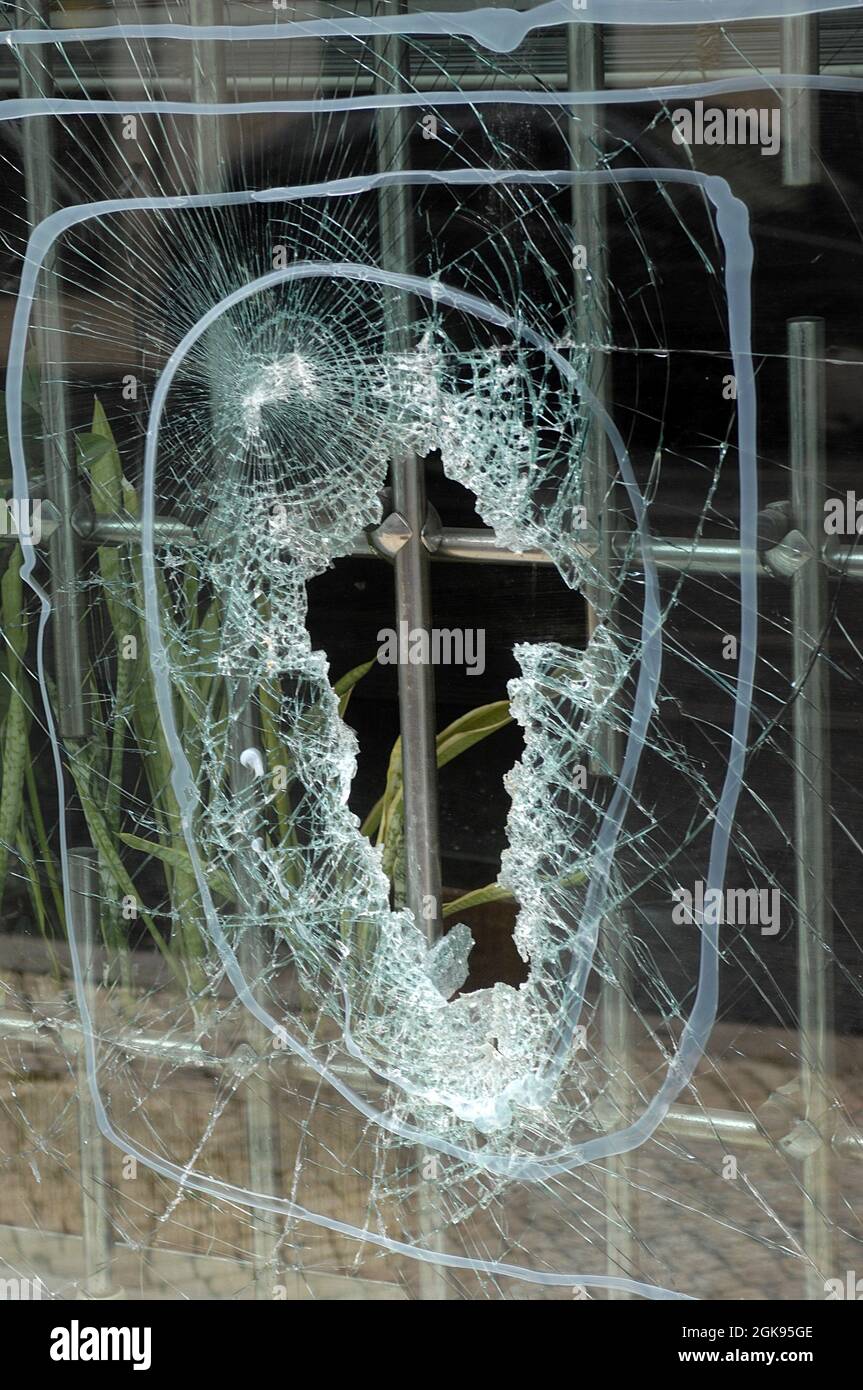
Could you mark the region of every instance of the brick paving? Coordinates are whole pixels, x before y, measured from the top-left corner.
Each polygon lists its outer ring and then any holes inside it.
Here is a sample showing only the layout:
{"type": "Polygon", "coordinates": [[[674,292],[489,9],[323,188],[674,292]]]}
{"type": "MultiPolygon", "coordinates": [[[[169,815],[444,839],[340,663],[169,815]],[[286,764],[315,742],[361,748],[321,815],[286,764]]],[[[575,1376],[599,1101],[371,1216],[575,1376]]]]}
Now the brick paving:
{"type": "MultiPolygon", "coordinates": [[[[572,1299],[574,1287],[542,1288],[524,1281],[435,1272],[303,1222],[267,1227],[281,1243],[271,1268],[255,1275],[249,1211],[187,1194],[177,1203],[172,1186],[106,1146],[107,1176],[116,1234],[110,1281],[115,1292],[141,1297],[233,1299],[274,1295],[287,1298],[367,1299],[429,1296],[572,1299]]],[[[696,1143],[660,1133],[623,1161],[626,1191],[638,1204],[637,1241],[626,1270],[638,1278],[700,1298],[760,1300],[824,1296],[820,1274],[807,1288],[804,1249],[804,1163],[775,1147],[732,1152],[715,1138],[696,1143]],[[737,1177],[728,1176],[729,1156],[737,1161],[737,1177]]],[[[0,1043],[0,1277],[40,1275],[49,1290],[67,1298],[80,1289],[85,1275],[74,1063],[57,1047],[38,1049],[7,1041],[0,1043]]],[[[606,1272],[604,1192],[595,1166],[543,1187],[521,1186],[449,1227],[444,1242],[456,1253],[492,1252],[502,1260],[581,1275],[606,1272]]],[[[159,1071],[155,1063],[116,1069],[106,1068],[106,1091],[125,1129],[179,1161],[191,1159],[215,1104],[223,1108],[198,1162],[205,1171],[244,1187],[249,1183],[245,1092],[199,1070],[159,1071]]],[[[301,1127],[315,1091],[308,1085],[277,1093],[274,1108],[278,1190],[314,1210],[361,1226],[368,1218],[368,1180],[353,1170],[368,1150],[358,1118],[321,1090],[308,1134],[301,1127]]],[[[751,1112],[795,1076],[793,1038],[777,1030],[757,1030],[725,1024],[716,1028],[710,1058],[699,1073],[697,1099],[711,1108],[751,1112]]],[[[838,1155],[833,1159],[835,1263],[827,1278],[863,1268],[860,1215],[863,1210],[863,1158],[838,1155]]],[[[837,1048],[837,1089],[850,1121],[863,1129],[863,1039],[845,1038],[837,1048]]],[[[18,975],[7,998],[63,1013],[65,995],[50,1001],[51,981],[18,975]]],[[[402,1210],[405,1233],[417,1232],[419,1217],[402,1210]]],[[[154,996],[151,1007],[155,1019],[162,1006],[154,996]]]]}

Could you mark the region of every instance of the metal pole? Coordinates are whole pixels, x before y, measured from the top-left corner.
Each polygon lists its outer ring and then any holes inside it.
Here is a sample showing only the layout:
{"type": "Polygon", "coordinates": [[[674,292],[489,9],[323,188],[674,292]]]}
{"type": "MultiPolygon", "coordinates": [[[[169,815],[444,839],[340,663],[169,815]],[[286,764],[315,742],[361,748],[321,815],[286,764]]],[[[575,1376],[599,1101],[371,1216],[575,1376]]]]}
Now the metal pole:
{"type": "MultiPolygon", "coordinates": [[[[431,943],[441,935],[442,925],[433,668],[429,665],[399,664],[398,671],[404,798],[404,837],[407,905],[431,943]]],[[[408,538],[394,556],[397,631],[405,621],[409,630],[429,630],[431,622],[429,574],[430,554],[422,539],[427,507],[424,463],[410,450],[394,458],[390,467],[394,509],[406,524],[408,538]]],[[[409,270],[412,263],[412,202],[408,186],[392,186],[379,190],[381,263],[386,269],[409,270]]],[[[376,120],[378,165],[381,170],[404,168],[408,135],[405,113],[401,110],[380,111],[376,120]]],[[[388,301],[389,316],[388,333],[392,352],[410,351],[410,307],[404,295],[393,295],[388,301]]],[[[395,40],[378,44],[379,58],[387,63],[388,73],[405,61],[404,44],[395,40]]],[[[397,85],[388,77],[388,86],[397,85]]]]}
{"type": "MultiPolygon", "coordinates": [[[[96,1299],[111,1296],[112,1237],[109,1204],[109,1188],[106,1176],[104,1139],[98,1127],[90,1090],[82,1039],[77,1060],[77,1094],[81,1174],[84,1275],[81,1287],[81,1297],[96,1299]]],[[[81,848],[69,851],[69,866],[72,915],[82,961],[89,1011],[96,1027],[97,986],[92,977],[93,954],[99,920],[100,882],[98,855],[94,849],[81,848]]]]}
{"type": "MultiPolygon", "coordinates": [[[[600,334],[606,339],[609,319],[605,189],[598,184],[575,182],[572,189],[572,216],[574,244],[585,248],[586,269],[574,269],[575,340],[590,346],[600,334]]],[[[604,1061],[612,1074],[608,1095],[618,1124],[626,1115],[632,1103],[631,1062],[631,1016],[628,1002],[629,964],[625,955],[628,922],[625,910],[618,908],[602,925],[602,941],[615,975],[614,984],[604,983],[600,995],[598,1017],[604,1061]]],[[[615,521],[611,494],[614,466],[606,433],[595,423],[588,436],[585,469],[585,505],[598,542],[592,563],[596,581],[586,589],[589,640],[610,614],[610,596],[616,563],[614,548],[615,521]]],[[[613,1156],[605,1165],[606,1262],[609,1274],[633,1271],[635,1254],[636,1193],[627,1176],[625,1158],[613,1156]]],[[[576,24],[568,27],[568,77],[571,90],[599,90],[604,83],[603,34],[598,25],[576,24]]],[[[578,171],[597,167],[595,108],[581,108],[570,117],[571,166],[578,171]]],[[[615,729],[605,727],[590,771],[607,781],[620,767],[620,745],[615,729]]],[[[610,399],[610,365],[604,354],[594,352],[588,369],[591,389],[604,406],[610,399]]],[[[609,1299],[627,1298],[627,1294],[611,1289],[609,1299]]]]}
{"type": "MultiPolygon", "coordinates": [[[[833,1104],[832,943],[829,735],[830,705],[828,663],[821,649],[828,623],[827,571],[813,559],[792,578],[793,665],[794,813],[795,821],[800,1069],[804,1118],[822,1135],[823,1143],[803,1162],[804,1244],[810,1263],[807,1274],[810,1297],[824,1297],[824,1279],[835,1276],[835,1240],[831,1219],[832,1189],[831,1112],[833,1104]]],[[[797,319],[788,322],[790,456],[793,516],[818,555],[823,540],[823,506],[826,486],[824,324],[822,319],[797,319]]]]}
{"type": "MultiPolygon", "coordinates": [[[[485,528],[440,527],[431,531],[427,524],[424,534],[433,541],[430,558],[435,561],[492,563],[510,565],[554,565],[551,556],[538,548],[517,552],[501,547],[493,530],[485,528]]],[[[650,554],[659,572],[699,575],[739,574],[740,543],[688,538],[654,538],[650,544],[650,554]]],[[[87,506],[77,505],[74,520],[76,530],[84,545],[139,545],[141,528],[139,517],[97,517],[87,506]]],[[[788,579],[811,555],[811,548],[798,531],[793,530],[757,561],[758,574],[764,578],[788,579]]],[[[840,575],[854,582],[863,581],[863,553],[858,546],[839,546],[824,540],[817,558],[828,568],[828,577],[840,575]]],[[[153,530],[157,543],[195,544],[195,530],[170,516],[156,516],[153,530]]],[[[356,536],[350,554],[356,558],[392,558],[392,545],[380,547],[364,531],[356,536]]],[[[621,529],[611,536],[614,553],[620,563],[627,557],[633,534],[621,529]]],[[[628,555],[624,579],[638,573],[637,555],[628,555]]],[[[43,540],[56,523],[42,511],[43,540]]],[[[589,559],[598,549],[593,541],[584,541],[583,554],[589,559]]],[[[15,543],[16,537],[0,537],[0,543],[15,543]]]]}
{"type": "MultiPolygon", "coordinates": [[[[442,901],[438,811],[434,684],[432,665],[398,664],[398,681],[404,810],[405,902],[430,944],[442,935],[442,901]]],[[[403,520],[406,539],[394,555],[396,626],[429,631],[431,624],[429,569],[430,554],[423,540],[427,509],[424,461],[409,450],[392,459],[390,471],[394,511],[403,520]]],[[[381,188],[378,199],[381,265],[388,269],[410,271],[413,261],[412,197],[407,185],[381,188]]],[[[378,169],[385,171],[406,168],[409,128],[404,109],[380,110],[375,120],[378,169]]],[[[417,1196],[420,1226],[426,1246],[441,1249],[439,1194],[435,1186],[438,1158],[417,1150],[419,1172],[417,1196]]],[[[408,52],[403,40],[387,38],[375,42],[378,88],[385,91],[404,90],[408,83],[408,52]]],[[[389,351],[400,353],[412,350],[412,307],[407,297],[396,292],[386,298],[389,351]]],[[[419,1271],[419,1294],[423,1301],[444,1301],[449,1288],[441,1267],[423,1262],[419,1271]]]]}
{"type": "MultiPolygon", "coordinates": [[[[196,39],[191,45],[191,98],[193,102],[225,102],[227,98],[227,84],[225,62],[226,44],[214,40],[196,39]]],[[[194,169],[201,191],[216,191],[222,187],[224,179],[224,156],[221,137],[221,126],[218,118],[199,119],[193,121],[193,151],[194,169]]],[[[216,25],[224,23],[224,0],[189,0],[189,22],[194,25],[216,25]]]]}
{"type": "MultiPolygon", "coordinates": [[[[801,1145],[789,1141],[804,1122],[794,1106],[787,1108],[785,1126],[776,1136],[763,1120],[764,1106],[774,1101],[775,1092],[752,1114],[698,1106],[673,1105],[659,1128],[664,1132],[696,1143],[707,1142],[733,1143],[737,1146],[775,1151],[778,1147],[792,1157],[799,1157],[801,1145]]],[[[155,1058],[176,1068],[195,1069],[215,1074],[248,1068],[248,1047],[243,1043],[228,1056],[208,1052],[193,1036],[183,1038],[159,1033],[105,1034],[105,1043],[131,1057],[155,1058]]],[[[50,1021],[29,1015],[0,1012],[0,1039],[27,1043],[28,1047],[62,1047],[73,1052],[80,1046],[80,1028],[69,1027],[55,1028],[50,1021]]],[[[837,1153],[863,1160],[863,1131],[840,1127],[831,1134],[830,1144],[837,1153]]],[[[362,1064],[343,1059],[333,1064],[332,1074],[352,1085],[370,1083],[385,1089],[384,1081],[376,1081],[362,1064]]],[[[321,1075],[309,1064],[284,1051],[282,1056],[292,1078],[320,1085],[321,1075]]],[[[806,1140],[813,1136],[806,1124],[806,1140]]]]}
{"type": "MultiPolygon", "coordinates": [[[[271,1087],[266,1077],[246,1077],[244,1102],[251,1188],[267,1194],[275,1190],[275,1154],[271,1087]]],[[[230,694],[231,744],[230,778],[237,795],[242,795],[251,783],[252,775],[239,761],[242,751],[258,742],[252,703],[252,693],[247,681],[241,681],[230,694]]],[[[225,102],[228,96],[224,44],[211,40],[196,40],[192,45],[191,94],[195,102],[225,102]]],[[[215,192],[225,186],[227,167],[219,120],[194,121],[193,167],[198,190],[215,192]]],[[[269,1298],[272,1292],[274,1251],[277,1235],[267,1215],[254,1208],[251,1216],[253,1272],[256,1298],[269,1298]]],[[[253,992],[265,963],[264,943],[259,933],[246,930],[240,949],[240,965],[253,992]]],[[[190,23],[215,26],[224,22],[224,0],[189,0],[190,23]]],[[[259,1055],[267,1054],[271,1042],[267,1029],[249,1019],[249,1042],[259,1055]]],[[[211,391],[215,398],[215,360],[218,353],[217,337],[211,349],[214,362],[211,391]]]]}
{"type": "MultiPolygon", "coordinates": [[[[53,613],[52,631],[54,644],[58,729],[63,739],[82,739],[88,735],[89,719],[84,697],[87,664],[85,612],[80,584],[80,547],[72,521],[76,497],[76,467],[62,364],[58,356],[65,342],[60,284],[60,260],[56,245],[45,258],[40,286],[33,306],[32,333],[41,380],[42,444],[47,493],[57,512],[57,523],[49,538],[50,589],[53,613]]],[[[53,129],[51,121],[22,121],[23,164],[29,221],[33,228],[55,210],[53,129]]],[[[51,47],[19,53],[21,97],[52,95],[51,47]]],[[[33,27],[51,27],[49,0],[40,0],[36,16],[31,16],[33,27]]]]}
{"type": "MultiPolygon", "coordinates": [[[[781,137],[784,185],[801,187],[817,183],[819,176],[819,94],[810,88],[802,87],[783,93],[781,99],[781,137]]],[[[817,74],[820,70],[818,16],[804,15],[781,20],[781,72],[791,74],[817,74]]]]}
{"type": "MultiPolygon", "coordinates": [[[[59,256],[55,246],[45,259],[41,282],[33,308],[33,335],[40,378],[39,388],[42,417],[42,447],[47,493],[53,506],[55,524],[48,541],[49,583],[52,603],[58,731],[64,740],[85,739],[90,727],[84,695],[87,660],[84,609],[79,581],[80,546],[73,522],[76,498],[76,474],[64,374],[57,356],[65,340],[59,276],[59,256]]],[[[83,1297],[107,1297],[111,1286],[111,1231],[107,1204],[103,1139],[96,1121],[82,1047],[75,1067],[82,1191],[82,1226],[84,1261],[83,1297]]],[[[23,165],[29,220],[33,228],[54,210],[54,149],[51,123],[25,120],[22,130],[23,165]]],[[[70,855],[70,883],[75,917],[83,950],[88,992],[90,961],[98,922],[99,884],[98,858],[92,849],[80,849],[70,855]]],[[[52,94],[51,48],[21,57],[20,88],[22,98],[52,94]]],[[[41,20],[39,27],[50,27],[50,4],[41,0],[32,20],[41,20]]],[[[95,991],[89,1000],[93,1011],[95,991]]]]}
{"type": "MultiPolygon", "coordinates": [[[[247,1138],[249,1147],[249,1181],[253,1191],[267,1194],[275,1191],[275,1148],[273,1132],[272,1088],[267,1076],[246,1075],[244,1100],[247,1138]]],[[[258,746],[259,740],[248,680],[243,679],[229,697],[231,709],[231,745],[230,774],[232,787],[237,797],[246,797],[255,779],[252,771],[240,761],[243,751],[258,746]]],[[[252,1264],[256,1298],[271,1298],[274,1281],[274,1253],[278,1235],[267,1215],[255,1209],[252,1218],[252,1264]]],[[[240,964],[251,991],[258,995],[260,978],[266,966],[266,951],[260,928],[245,929],[239,948],[240,964]]],[[[267,1028],[251,1017],[247,1023],[249,1044],[261,1058],[271,1050],[271,1038],[267,1028]]],[[[245,883],[242,865],[238,863],[237,870],[245,904],[254,903],[252,881],[245,883]]],[[[249,839],[256,833],[256,827],[249,826],[249,839]]]]}
{"type": "MultiPolygon", "coordinates": [[[[404,844],[407,904],[430,943],[438,939],[442,930],[441,888],[435,727],[434,722],[434,677],[431,665],[398,664],[398,679],[404,796],[404,844]]],[[[393,460],[392,478],[395,509],[405,518],[412,535],[395,557],[396,630],[405,622],[408,630],[430,630],[429,556],[421,537],[426,498],[422,462],[412,452],[393,460]]]]}

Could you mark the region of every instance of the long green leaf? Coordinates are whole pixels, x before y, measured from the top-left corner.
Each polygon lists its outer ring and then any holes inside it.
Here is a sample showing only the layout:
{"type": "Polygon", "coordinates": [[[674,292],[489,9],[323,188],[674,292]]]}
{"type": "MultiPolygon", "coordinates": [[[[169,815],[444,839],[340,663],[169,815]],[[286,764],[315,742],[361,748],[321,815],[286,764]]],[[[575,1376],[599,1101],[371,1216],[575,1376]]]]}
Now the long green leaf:
{"type": "Polygon", "coordinates": [[[40,932],[45,942],[52,964],[52,971],[56,979],[60,978],[59,963],[51,939],[41,884],[25,819],[22,814],[18,836],[18,849],[27,874],[29,894],[40,932]]]}
{"type": "MultiPolygon", "coordinates": [[[[137,744],[144,764],[152,805],[163,844],[180,851],[183,847],[179,809],[171,783],[172,761],[158,711],[152,673],[147,655],[146,634],[142,623],[140,629],[138,672],[133,708],[133,719],[137,744]]],[[[196,897],[196,883],[190,871],[180,867],[173,868],[164,860],[169,891],[177,915],[183,950],[190,959],[203,954],[204,945],[196,897]]],[[[136,609],[139,613],[144,611],[144,588],[141,555],[136,551],[130,558],[136,609]]],[[[126,510],[133,515],[139,515],[139,504],[136,492],[128,480],[122,477],[122,493],[126,510]]],[[[169,612],[170,599],[163,575],[157,570],[156,579],[159,601],[163,612],[169,612]]],[[[180,664],[182,655],[168,633],[166,639],[169,661],[180,664]]],[[[181,712],[177,721],[184,724],[181,712]]]]}
{"type": "Polygon", "coordinates": [[[25,772],[29,809],[35,831],[37,844],[44,867],[61,930],[65,932],[65,907],[62,890],[53,852],[49,843],[44,821],[32,760],[28,757],[25,772]]]}
{"type": "MultiPolygon", "coordinates": [[[[436,736],[436,764],[440,769],[485,738],[505,727],[513,721],[508,700],[503,700],[478,707],[456,720],[436,736]]],[[[398,738],[393,747],[388,768],[387,785],[383,795],[372,808],[362,825],[362,833],[370,837],[380,830],[378,843],[386,840],[387,822],[404,793],[401,783],[401,742],[398,738]]]]}
{"type": "MultiPolygon", "coordinates": [[[[121,547],[101,546],[96,551],[116,648],[116,675],[110,756],[108,765],[105,814],[110,828],[118,829],[126,728],[125,711],[130,700],[134,681],[134,662],[124,655],[124,638],[136,635],[137,619],[131,609],[127,575],[127,555],[121,547]]],[[[95,399],[90,434],[77,436],[79,465],[89,477],[91,503],[96,514],[102,516],[119,516],[123,509],[122,466],[119,451],[101,401],[95,399]]]]}
{"type": "Polygon", "coordinates": [[[441,768],[477,743],[511,723],[512,717],[508,700],[502,700],[475,708],[452,723],[439,734],[436,741],[437,765],[441,768]]]}
{"type": "Polygon", "coordinates": [[[23,606],[20,570],[21,553],[17,544],[12,549],[0,586],[0,621],[7,644],[5,653],[10,695],[3,729],[2,782],[0,786],[0,902],[3,895],[7,874],[10,848],[17,843],[23,798],[27,752],[29,713],[22,664],[27,642],[27,613],[23,606]]]}
{"type": "MultiPolygon", "coordinates": [[[[130,847],[150,855],[164,863],[194,878],[194,870],[187,850],[172,846],[166,846],[129,833],[122,832],[118,838],[130,847]]],[[[236,899],[237,891],[228,876],[217,869],[209,868],[205,872],[210,884],[216,891],[228,900],[236,899]]]]}
{"type": "Polygon", "coordinates": [[[339,717],[343,718],[348,706],[351,695],[355,687],[375,665],[375,657],[372,660],[362,663],[349,671],[333,684],[333,689],[339,700],[338,709],[339,717]]]}
{"type": "Polygon", "coordinates": [[[512,893],[507,889],[495,883],[469,892],[443,905],[442,916],[446,918],[484,904],[492,902],[514,901],[512,893]]]}
{"type": "MultiPolygon", "coordinates": [[[[116,850],[113,835],[90,791],[90,770],[82,757],[70,759],[69,764],[90,834],[103,864],[123,895],[132,897],[138,903],[139,895],[116,850]]],[[[170,950],[149,913],[140,908],[140,915],[158,948],[180,980],[182,976],[170,950]]]]}

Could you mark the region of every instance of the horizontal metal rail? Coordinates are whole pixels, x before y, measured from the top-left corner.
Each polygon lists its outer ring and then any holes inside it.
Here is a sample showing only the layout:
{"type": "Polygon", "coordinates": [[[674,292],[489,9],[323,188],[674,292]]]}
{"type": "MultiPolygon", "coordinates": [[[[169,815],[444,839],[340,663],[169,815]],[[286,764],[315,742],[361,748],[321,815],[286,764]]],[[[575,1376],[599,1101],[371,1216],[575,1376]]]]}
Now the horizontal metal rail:
{"type": "MultiPolygon", "coordinates": [[[[192,1038],[162,1036],[153,1032],[99,1036],[100,1044],[126,1053],[129,1057],[156,1060],[180,1068],[196,1069],[213,1073],[226,1072],[251,1076],[263,1063],[281,1059],[289,1062],[298,1082],[320,1084],[322,1075],[314,1068],[280,1047],[263,1056],[245,1041],[238,1044],[231,1053],[224,1056],[208,1051],[192,1038]]],[[[724,1142],[742,1147],[776,1151],[781,1146],[759,1122],[757,1116],[734,1111],[682,1105],[671,1107],[660,1127],[662,1133],[694,1143],[724,1142]]],[[[24,1014],[0,1013],[0,1040],[38,1047],[58,1046],[74,1056],[84,1044],[81,1025],[43,1020],[24,1014]]],[[[346,1059],[327,1066],[342,1081],[355,1085],[385,1085],[358,1063],[346,1059]]],[[[863,1133],[841,1129],[828,1139],[836,1153],[863,1159],[863,1133]]],[[[825,1141],[809,1126],[810,1147],[825,1141]]],[[[790,1145],[784,1151],[791,1156],[805,1156],[790,1145]]],[[[796,1126],[789,1121],[789,1137],[796,1126]]],[[[807,1124],[799,1117],[798,1124],[807,1124]]]]}
{"type": "MultiPolygon", "coordinates": [[[[450,562],[490,563],[517,566],[534,565],[553,566],[555,562],[547,552],[534,548],[516,552],[501,545],[492,529],[437,526],[423,536],[432,558],[450,562]]],[[[656,538],[651,540],[649,555],[660,572],[734,576],[740,570],[741,550],[738,543],[716,539],[656,538]]],[[[75,532],[86,546],[134,545],[140,543],[141,521],[133,516],[97,517],[85,507],[77,508],[73,521],[75,532]]],[[[794,528],[774,546],[763,551],[759,559],[759,574],[764,578],[788,579],[813,557],[813,550],[794,528]]],[[[819,558],[833,576],[863,582],[863,545],[841,545],[826,539],[819,558]]],[[[195,530],[171,516],[156,516],[154,523],[154,539],[158,545],[193,545],[197,539],[195,530]]],[[[350,554],[356,558],[393,558],[389,547],[375,543],[380,528],[356,535],[350,554]]],[[[630,573],[638,572],[641,563],[631,532],[621,531],[612,538],[618,558],[628,557],[630,573]]],[[[55,523],[52,510],[43,506],[42,540],[48,540],[55,523]]],[[[593,552],[595,544],[587,534],[581,548],[587,560],[593,552]]],[[[0,543],[15,543],[15,533],[0,535],[0,543]]],[[[397,538],[402,544],[409,534],[402,532],[397,538]]]]}

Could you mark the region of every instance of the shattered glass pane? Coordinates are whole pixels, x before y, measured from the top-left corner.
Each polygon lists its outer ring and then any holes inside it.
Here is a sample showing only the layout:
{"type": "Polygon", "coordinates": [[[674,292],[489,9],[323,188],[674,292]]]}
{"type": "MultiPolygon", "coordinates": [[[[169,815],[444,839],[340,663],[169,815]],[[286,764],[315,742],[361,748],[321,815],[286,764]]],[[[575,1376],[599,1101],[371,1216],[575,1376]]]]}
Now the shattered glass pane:
{"type": "Polygon", "coordinates": [[[196,1],[92,10],[15,8],[1,58],[0,136],[11,198],[3,223],[7,430],[4,443],[2,786],[0,790],[2,1057],[0,1261],[62,1294],[296,1298],[826,1298],[860,1259],[861,984],[856,710],[861,676],[854,438],[858,401],[860,23],[851,11],[821,15],[819,77],[781,73],[781,5],[660,5],[526,7],[403,13],[288,4],[263,17],[249,5],[196,1]],[[441,852],[422,835],[407,760],[425,734],[410,671],[434,667],[441,852]],[[410,497],[422,475],[432,508],[412,517],[410,497]]]}

